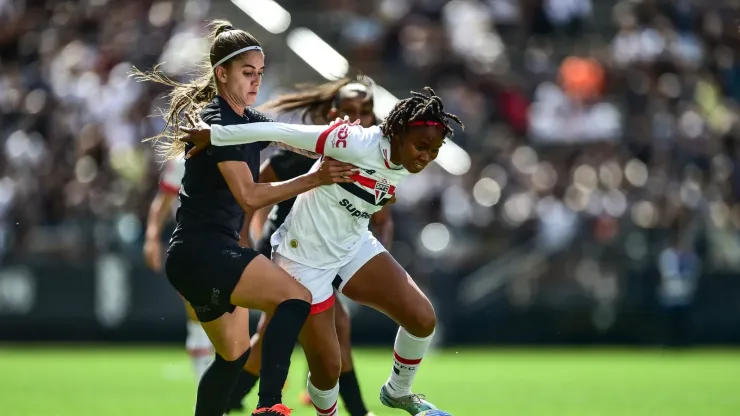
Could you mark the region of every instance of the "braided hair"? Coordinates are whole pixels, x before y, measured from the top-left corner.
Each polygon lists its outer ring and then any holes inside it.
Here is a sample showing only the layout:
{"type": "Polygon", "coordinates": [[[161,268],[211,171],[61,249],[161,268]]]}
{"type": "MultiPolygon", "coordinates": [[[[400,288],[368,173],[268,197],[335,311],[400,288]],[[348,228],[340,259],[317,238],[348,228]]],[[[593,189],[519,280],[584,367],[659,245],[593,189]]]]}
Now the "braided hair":
{"type": "Polygon", "coordinates": [[[444,111],[444,106],[441,98],[437,96],[432,88],[428,87],[423,88],[429,95],[411,91],[411,97],[398,101],[380,126],[383,135],[389,138],[398,134],[403,134],[406,130],[410,122],[417,121],[431,121],[440,123],[444,129],[444,134],[447,138],[453,131],[449,120],[455,121],[464,131],[464,125],[458,116],[444,111]]]}

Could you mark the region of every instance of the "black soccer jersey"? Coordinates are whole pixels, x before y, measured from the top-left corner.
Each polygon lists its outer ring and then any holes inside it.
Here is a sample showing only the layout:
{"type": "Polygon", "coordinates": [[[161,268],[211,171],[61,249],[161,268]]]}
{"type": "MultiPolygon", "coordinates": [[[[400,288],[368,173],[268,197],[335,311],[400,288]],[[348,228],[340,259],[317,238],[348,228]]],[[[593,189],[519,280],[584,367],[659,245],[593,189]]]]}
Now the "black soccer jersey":
{"type": "MultiPolygon", "coordinates": [[[[238,240],[244,220],[244,211],[235,199],[217,165],[219,162],[232,161],[242,161],[248,164],[254,180],[258,181],[261,150],[268,146],[270,142],[256,142],[254,143],[220,147],[212,146],[185,161],[185,171],[179,196],[181,203],[176,215],[177,227],[173,235],[173,241],[186,232],[214,231],[225,234],[238,240]]],[[[204,122],[210,125],[229,125],[271,121],[268,117],[253,109],[247,108],[243,117],[235,113],[224,99],[217,96],[203,110],[200,115],[204,122]]],[[[190,150],[192,145],[188,144],[186,151],[190,150]]]]}

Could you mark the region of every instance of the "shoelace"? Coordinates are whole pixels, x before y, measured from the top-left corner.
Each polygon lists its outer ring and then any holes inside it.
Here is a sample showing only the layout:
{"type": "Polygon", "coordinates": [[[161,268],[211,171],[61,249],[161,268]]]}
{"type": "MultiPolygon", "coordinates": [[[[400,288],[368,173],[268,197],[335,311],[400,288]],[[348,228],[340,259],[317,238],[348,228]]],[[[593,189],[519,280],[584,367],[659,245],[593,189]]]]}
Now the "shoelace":
{"type": "Polygon", "coordinates": [[[413,394],[413,393],[410,395],[405,397],[404,400],[413,403],[418,404],[422,404],[423,400],[427,399],[426,398],[425,394],[413,394]]]}

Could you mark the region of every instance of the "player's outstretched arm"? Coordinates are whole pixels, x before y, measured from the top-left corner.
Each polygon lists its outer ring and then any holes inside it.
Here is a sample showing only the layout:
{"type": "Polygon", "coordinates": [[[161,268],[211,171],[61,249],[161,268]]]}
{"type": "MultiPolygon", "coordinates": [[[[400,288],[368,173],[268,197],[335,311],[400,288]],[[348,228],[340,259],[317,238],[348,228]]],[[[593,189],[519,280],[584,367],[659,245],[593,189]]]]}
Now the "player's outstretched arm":
{"type": "Polygon", "coordinates": [[[227,183],[230,190],[249,218],[259,209],[296,196],[319,186],[337,183],[348,183],[354,181],[349,177],[355,174],[355,166],[326,157],[319,165],[310,172],[287,181],[267,183],[254,183],[248,165],[240,161],[226,161],[218,163],[218,167],[227,183]]]}
{"type": "Polygon", "coordinates": [[[203,123],[197,123],[195,128],[181,128],[186,134],[181,140],[192,143],[195,147],[189,152],[190,156],[200,151],[209,145],[218,146],[229,146],[263,141],[276,142],[282,143],[293,148],[304,150],[321,155],[326,155],[347,163],[358,163],[361,156],[359,151],[362,147],[362,127],[342,121],[338,121],[329,126],[298,125],[274,122],[264,122],[225,126],[219,125],[208,126],[203,123]],[[350,135],[356,137],[350,141],[350,135]]]}

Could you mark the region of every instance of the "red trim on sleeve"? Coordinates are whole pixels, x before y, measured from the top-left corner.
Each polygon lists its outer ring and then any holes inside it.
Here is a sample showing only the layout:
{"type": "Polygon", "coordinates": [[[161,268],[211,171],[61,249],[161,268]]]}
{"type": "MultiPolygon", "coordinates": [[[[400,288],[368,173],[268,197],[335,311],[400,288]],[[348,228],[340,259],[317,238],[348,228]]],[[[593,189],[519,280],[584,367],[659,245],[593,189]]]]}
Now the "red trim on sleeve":
{"type": "Polygon", "coordinates": [[[323,155],[324,153],[325,146],[327,139],[331,132],[340,126],[347,123],[337,123],[330,126],[324,131],[320,135],[317,141],[316,146],[315,152],[319,154],[323,155]]]}

